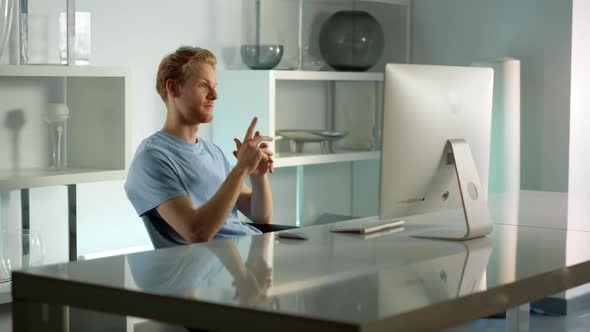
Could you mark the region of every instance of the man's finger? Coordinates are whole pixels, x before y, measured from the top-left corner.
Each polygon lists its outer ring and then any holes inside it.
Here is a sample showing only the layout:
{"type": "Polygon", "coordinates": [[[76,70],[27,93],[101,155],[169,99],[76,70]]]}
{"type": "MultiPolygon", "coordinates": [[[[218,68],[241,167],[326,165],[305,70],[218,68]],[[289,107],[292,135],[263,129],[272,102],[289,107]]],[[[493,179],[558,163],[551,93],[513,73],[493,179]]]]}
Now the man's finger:
{"type": "Polygon", "coordinates": [[[262,152],[266,154],[268,156],[272,156],[275,154],[269,150],[271,149],[262,149],[262,152]]]}
{"type": "Polygon", "coordinates": [[[257,123],[257,117],[254,117],[246,133],[246,135],[244,139],[244,143],[245,142],[248,140],[252,139],[252,136],[257,123]]]}
{"type": "Polygon", "coordinates": [[[242,144],[237,138],[234,138],[234,141],[236,145],[237,150],[239,150],[242,144]]]}
{"type": "Polygon", "coordinates": [[[264,149],[268,148],[268,145],[265,143],[261,143],[259,146],[259,148],[264,149]]]}
{"type": "Polygon", "coordinates": [[[270,158],[270,156],[269,156],[264,153],[260,153],[259,156],[260,160],[259,158],[259,163],[266,163],[268,162],[268,158],[270,158]]]}
{"type": "Polygon", "coordinates": [[[274,160],[272,156],[269,156],[267,162],[267,167],[270,173],[273,174],[274,172],[274,160]]]}
{"type": "Polygon", "coordinates": [[[237,159],[237,151],[233,151],[232,153],[237,159]]]}
{"type": "Polygon", "coordinates": [[[259,136],[255,138],[252,141],[257,147],[259,143],[265,142],[269,142],[275,140],[272,137],[268,136],[259,136]]]}

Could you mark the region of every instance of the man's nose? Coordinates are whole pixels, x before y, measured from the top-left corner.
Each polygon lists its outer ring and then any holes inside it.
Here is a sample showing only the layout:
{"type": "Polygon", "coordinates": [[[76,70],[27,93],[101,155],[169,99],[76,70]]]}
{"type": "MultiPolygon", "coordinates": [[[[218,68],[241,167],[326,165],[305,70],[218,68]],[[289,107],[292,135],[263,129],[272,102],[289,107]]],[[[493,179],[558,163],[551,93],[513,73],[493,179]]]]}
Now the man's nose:
{"type": "Polygon", "coordinates": [[[209,94],[208,97],[209,100],[216,100],[218,97],[216,90],[212,89],[209,94]]]}

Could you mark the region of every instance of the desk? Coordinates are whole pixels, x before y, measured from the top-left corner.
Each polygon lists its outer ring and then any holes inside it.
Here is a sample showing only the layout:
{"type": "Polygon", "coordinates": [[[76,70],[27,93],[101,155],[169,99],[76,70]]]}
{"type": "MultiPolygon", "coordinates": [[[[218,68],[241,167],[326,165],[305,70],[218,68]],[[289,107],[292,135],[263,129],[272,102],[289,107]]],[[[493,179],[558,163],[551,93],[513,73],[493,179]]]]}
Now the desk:
{"type": "Polygon", "coordinates": [[[16,331],[52,331],[68,325],[62,320],[64,310],[52,310],[43,304],[78,307],[93,310],[148,318],[182,325],[219,331],[243,331],[244,327],[258,331],[381,331],[438,330],[516,307],[567,289],[590,282],[590,250],[580,250],[576,256],[563,260],[564,243],[584,249],[590,241],[590,232],[495,224],[492,236],[464,242],[435,241],[409,237],[432,226],[408,223],[404,231],[365,237],[329,232],[330,225],[307,227],[300,231],[308,237],[307,241],[278,239],[272,233],[235,240],[212,241],[208,243],[43,267],[13,273],[13,317],[16,331]]]}
{"type": "MultiPolygon", "coordinates": [[[[570,206],[574,207],[577,202],[575,196],[568,193],[557,192],[520,190],[522,191],[516,192],[489,195],[488,202],[493,222],[496,223],[535,227],[551,228],[575,230],[590,231],[590,226],[586,217],[577,214],[575,210],[569,211],[570,206]],[[574,204],[569,204],[572,199],[574,204]],[[583,228],[581,224],[587,224],[583,228]]],[[[585,206],[588,202],[583,202],[585,206]]]]}

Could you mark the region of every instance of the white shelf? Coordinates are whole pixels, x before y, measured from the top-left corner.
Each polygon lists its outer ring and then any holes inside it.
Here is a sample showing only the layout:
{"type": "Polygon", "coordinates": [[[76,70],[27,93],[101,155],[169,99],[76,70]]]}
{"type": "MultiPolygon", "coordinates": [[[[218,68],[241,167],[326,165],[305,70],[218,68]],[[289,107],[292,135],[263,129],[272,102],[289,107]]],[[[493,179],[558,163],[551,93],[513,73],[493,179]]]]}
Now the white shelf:
{"type": "Polygon", "coordinates": [[[410,5],[411,1],[412,0],[362,0],[362,2],[372,2],[388,4],[395,5],[399,5],[406,6],[410,5]]]}
{"type": "Polygon", "coordinates": [[[101,67],[79,66],[41,65],[0,65],[0,76],[31,77],[117,77],[130,75],[127,68],[119,67],[101,67]]]}
{"type": "Polygon", "coordinates": [[[0,305],[3,304],[11,303],[12,302],[11,291],[11,282],[3,282],[5,283],[0,283],[0,305]]]}
{"type": "Polygon", "coordinates": [[[330,163],[345,162],[380,159],[380,151],[363,151],[361,152],[344,152],[328,154],[316,154],[312,155],[290,154],[282,153],[279,157],[275,159],[275,168],[305,165],[323,164],[330,163]]]}
{"type": "MultiPolygon", "coordinates": [[[[410,5],[410,4],[412,0],[362,0],[359,2],[370,2],[387,4],[392,5],[397,5],[406,6],[410,5]]],[[[342,0],[324,0],[321,2],[335,3],[342,2],[342,0]]]]}
{"type": "Polygon", "coordinates": [[[22,169],[15,171],[8,171],[4,170],[0,171],[0,190],[10,190],[36,187],[49,186],[64,185],[80,183],[104,181],[116,180],[125,178],[127,171],[123,170],[95,169],[89,169],[73,168],[65,170],[55,171],[39,169],[22,169]]]}
{"type": "Polygon", "coordinates": [[[347,72],[325,71],[302,71],[294,70],[290,71],[282,70],[271,70],[271,78],[278,80],[304,80],[308,81],[313,80],[338,81],[383,81],[384,77],[383,73],[367,72],[347,72]]]}

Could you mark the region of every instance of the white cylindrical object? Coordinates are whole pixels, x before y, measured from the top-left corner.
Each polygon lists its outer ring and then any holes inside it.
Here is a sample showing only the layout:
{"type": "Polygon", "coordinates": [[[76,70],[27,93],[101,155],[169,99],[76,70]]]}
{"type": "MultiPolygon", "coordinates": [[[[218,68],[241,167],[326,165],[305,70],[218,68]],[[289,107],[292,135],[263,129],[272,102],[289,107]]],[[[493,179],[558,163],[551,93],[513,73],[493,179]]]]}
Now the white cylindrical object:
{"type": "Polygon", "coordinates": [[[62,122],[68,119],[69,115],[69,109],[67,104],[61,103],[48,103],[47,108],[44,115],[46,122],[62,122]]]}
{"type": "Polygon", "coordinates": [[[48,103],[48,106],[44,115],[44,118],[49,127],[50,143],[51,147],[50,156],[50,169],[63,169],[67,168],[67,120],[69,116],[69,109],[67,105],[62,103],[48,103]]]}
{"type": "MultiPolygon", "coordinates": [[[[520,61],[512,58],[504,58],[495,60],[473,64],[474,66],[489,67],[494,70],[494,82],[491,143],[490,152],[490,164],[488,186],[488,202],[492,219],[497,222],[512,224],[518,224],[519,218],[520,164],[520,100],[521,96],[520,81],[520,61]]],[[[517,273],[513,266],[509,264],[494,271],[490,271],[487,275],[488,280],[504,280],[514,278],[517,273]]],[[[497,236],[507,237],[509,245],[500,248],[500,255],[515,259],[517,250],[514,234],[501,234],[497,236]]]]}
{"type": "Polygon", "coordinates": [[[520,82],[520,61],[513,58],[503,58],[496,60],[476,63],[472,66],[489,67],[494,70],[494,90],[492,120],[492,132],[490,154],[489,193],[494,194],[512,192],[518,192],[520,188],[520,102],[521,95],[520,82]]]}

